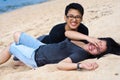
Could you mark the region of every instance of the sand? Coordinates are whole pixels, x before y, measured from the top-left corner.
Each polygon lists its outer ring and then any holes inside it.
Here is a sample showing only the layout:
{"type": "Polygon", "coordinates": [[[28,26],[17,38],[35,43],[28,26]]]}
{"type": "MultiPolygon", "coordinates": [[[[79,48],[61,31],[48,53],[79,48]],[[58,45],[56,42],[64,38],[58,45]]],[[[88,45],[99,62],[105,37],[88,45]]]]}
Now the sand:
{"type": "MultiPolygon", "coordinates": [[[[50,1],[40,4],[25,7],[11,12],[5,13],[0,15],[0,51],[6,47],[9,43],[13,41],[12,34],[16,31],[22,31],[27,33],[35,37],[37,37],[44,34],[48,34],[48,33],[53,26],[59,23],[65,22],[64,21],[64,10],[66,5],[72,2],[77,2],[83,5],[85,9],[85,13],[84,17],[83,22],[89,28],[90,32],[90,36],[101,37],[109,37],[109,36],[113,38],[120,43],[120,16],[120,0],[71,0],[50,0],[50,1]]],[[[71,71],[62,71],[57,69],[55,64],[46,65],[35,70],[30,68],[26,66],[15,66],[12,58],[6,63],[2,65],[0,65],[0,80],[120,80],[120,56],[113,55],[111,54],[112,55],[107,55],[102,58],[98,59],[92,59],[92,61],[96,61],[99,65],[99,68],[93,71],[85,71],[87,70],[79,71],[75,71],[77,70],[71,71]]]]}

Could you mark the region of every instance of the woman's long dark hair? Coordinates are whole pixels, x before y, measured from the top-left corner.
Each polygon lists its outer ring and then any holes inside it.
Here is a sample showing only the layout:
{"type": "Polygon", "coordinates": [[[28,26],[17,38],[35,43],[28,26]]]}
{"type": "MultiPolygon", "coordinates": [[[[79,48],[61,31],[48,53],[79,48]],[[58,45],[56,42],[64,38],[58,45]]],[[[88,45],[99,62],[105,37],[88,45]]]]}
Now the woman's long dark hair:
{"type": "Polygon", "coordinates": [[[110,37],[105,37],[107,38],[99,38],[97,39],[104,40],[107,42],[107,50],[99,55],[95,56],[98,58],[99,58],[105,55],[106,54],[110,53],[111,54],[120,55],[120,44],[115,41],[115,40],[110,37]]]}

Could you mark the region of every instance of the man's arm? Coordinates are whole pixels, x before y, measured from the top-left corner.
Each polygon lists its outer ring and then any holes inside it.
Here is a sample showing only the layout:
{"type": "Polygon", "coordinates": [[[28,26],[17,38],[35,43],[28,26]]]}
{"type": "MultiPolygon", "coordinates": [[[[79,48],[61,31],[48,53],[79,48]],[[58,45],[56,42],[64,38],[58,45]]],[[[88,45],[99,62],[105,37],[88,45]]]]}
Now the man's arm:
{"type": "Polygon", "coordinates": [[[99,44],[101,40],[100,40],[96,38],[85,35],[76,31],[66,31],[65,34],[65,36],[71,39],[72,40],[85,40],[89,42],[94,44],[95,46],[99,47],[99,45],[97,44],[99,44]]]}
{"type": "Polygon", "coordinates": [[[59,69],[64,70],[76,70],[78,67],[84,69],[89,70],[93,70],[97,68],[98,68],[98,64],[94,62],[92,63],[87,63],[89,62],[84,63],[80,63],[80,65],[77,64],[79,63],[73,63],[71,59],[72,58],[67,57],[69,58],[66,58],[58,63],[57,66],[59,69]]]}

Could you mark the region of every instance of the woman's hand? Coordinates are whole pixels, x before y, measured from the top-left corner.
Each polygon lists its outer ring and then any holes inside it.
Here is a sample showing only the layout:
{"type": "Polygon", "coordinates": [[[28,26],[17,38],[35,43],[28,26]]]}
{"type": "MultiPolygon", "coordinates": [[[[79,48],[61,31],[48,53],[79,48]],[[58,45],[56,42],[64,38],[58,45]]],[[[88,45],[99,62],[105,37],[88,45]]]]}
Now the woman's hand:
{"type": "Polygon", "coordinates": [[[90,70],[96,70],[94,69],[98,68],[98,64],[95,62],[91,63],[87,62],[83,63],[81,63],[79,67],[83,69],[90,70]]]}

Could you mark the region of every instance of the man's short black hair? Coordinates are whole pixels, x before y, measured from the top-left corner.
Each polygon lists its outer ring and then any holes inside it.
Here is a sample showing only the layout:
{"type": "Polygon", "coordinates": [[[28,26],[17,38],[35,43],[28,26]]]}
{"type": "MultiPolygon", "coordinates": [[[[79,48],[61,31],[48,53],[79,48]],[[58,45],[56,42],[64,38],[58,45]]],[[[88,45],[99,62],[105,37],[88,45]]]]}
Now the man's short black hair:
{"type": "Polygon", "coordinates": [[[74,9],[78,10],[81,14],[83,17],[84,11],[84,9],[81,4],[77,3],[70,3],[70,4],[66,6],[65,13],[66,17],[67,16],[68,12],[70,9],[74,9]]]}

